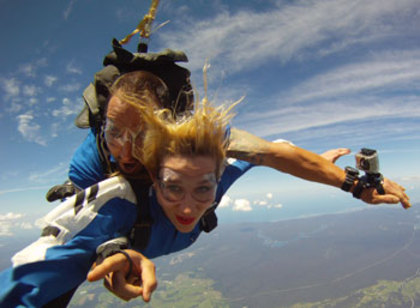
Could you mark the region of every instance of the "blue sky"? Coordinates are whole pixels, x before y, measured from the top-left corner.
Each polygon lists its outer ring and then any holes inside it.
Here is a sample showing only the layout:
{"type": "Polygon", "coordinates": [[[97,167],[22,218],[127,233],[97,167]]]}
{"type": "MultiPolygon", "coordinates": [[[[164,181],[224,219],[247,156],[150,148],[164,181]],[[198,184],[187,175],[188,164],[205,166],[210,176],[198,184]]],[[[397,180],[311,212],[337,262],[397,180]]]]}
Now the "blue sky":
{"type": "MultiPolygon", "coordinates": [[[[202,68],[206,58],[210,62],[209,81],[210,97],[218,102],[234,101],[245,95],[245,99],[238,107],[234,125],[268,139],[284,138],[292,141],[297,145],[318,153],[333,147],[349,147],[355,153],[363,146],[379,150],[382,171],[388,177],[406,186],[414,202],[419,201],[420,107],[420,5],[419,0],[381,0],[359,1],[332,0],[292,1],[257,0],[245,1],[218,0],[212,1],[161,0],[154,27],[169,20],[166,25],[154,32],[149,43],[149,50],[153,52],[168,48],[184,50],[190,61],[183,65],[191,70],[194,84],[198,90],[202,90],[202,68]]],[[[43,197],[49,186],[65,181],[69,159],[86,134],[85,130],[75,128],[73,121],[83,104],[81,93],[101,67],[103,58],[111,49],[111,38],[121,39],[134,29],[149,7],[150,1],[73,0],[67,1],[46,0],[42,1],[0,0],[0,25],[2,41],[0,64],[0,151],[1,155],[0,196],[0,236],[11,236],[17,227],[33,228],[33,220],[51,209],[43,197]]],[[[224,220],[280,219],[300,215],[359,207],[362,203],[336,189],[302,181],[264,168],[258,168],[242,179],[233,187],[219,212],[224,220]]],[[[354,156],[339,160],[339,166],[354,165],[354,156]]],[[[136,37],[126,48],[135,51],[137,42],[136,37]]]]}

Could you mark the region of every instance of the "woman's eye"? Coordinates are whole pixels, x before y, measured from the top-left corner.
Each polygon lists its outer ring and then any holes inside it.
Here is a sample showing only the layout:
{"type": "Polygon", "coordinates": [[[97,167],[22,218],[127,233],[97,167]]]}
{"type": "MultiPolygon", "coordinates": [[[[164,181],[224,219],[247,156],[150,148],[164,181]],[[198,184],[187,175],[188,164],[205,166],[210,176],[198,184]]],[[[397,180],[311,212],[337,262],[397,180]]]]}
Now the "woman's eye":
{"type": "Polygon", "coordinates": [[[180,186],[176,185],[168,185],[167,184],[166,189],[173,193],[180,193],[182,192],[182,188],[180,186]]]}
{"type": "Polygon", "coordinates": [[[209,192],[211,189],[211,187],[207,186],[201,186],[195,189],[196,193],[200,193],[201,194],[209,192]]]}

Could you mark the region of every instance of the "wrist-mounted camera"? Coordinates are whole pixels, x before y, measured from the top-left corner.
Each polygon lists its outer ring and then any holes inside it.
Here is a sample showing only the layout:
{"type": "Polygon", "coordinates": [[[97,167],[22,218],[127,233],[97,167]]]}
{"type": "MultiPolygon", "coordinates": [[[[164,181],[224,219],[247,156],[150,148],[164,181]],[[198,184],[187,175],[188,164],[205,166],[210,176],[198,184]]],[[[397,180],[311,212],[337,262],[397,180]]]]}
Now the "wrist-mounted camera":
{"type": "Polygon", "coordinates": [[[385,194],[383,186],[383,177],[379,170],[379,160],[377,151],[372,149],[363,148],[355,155],[356,161],[356,168],[366,173],[359,180],[356,186],[353,191],[353,197],[360,199],[362,191],[367,188],[375,188],[379,194],[385,194]]]}

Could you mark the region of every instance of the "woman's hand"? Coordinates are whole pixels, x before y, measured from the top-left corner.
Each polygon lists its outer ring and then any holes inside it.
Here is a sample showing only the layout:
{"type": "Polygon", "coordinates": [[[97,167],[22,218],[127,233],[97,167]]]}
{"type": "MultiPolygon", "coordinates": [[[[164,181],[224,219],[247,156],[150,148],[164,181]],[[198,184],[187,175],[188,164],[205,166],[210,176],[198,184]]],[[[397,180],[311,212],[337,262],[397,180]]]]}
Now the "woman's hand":
{"type": "Polygon", "coordinates": [[[154,263],[140,253],[130,249],[124,250],[132,261],[132,269],[130,274],[130,263],[126,255],[118,253],[104,259],[102,263],[93,265],[90,272],[88,273],[87,280],[91,282],[104,278],[104,285],[107,289],[120,298],[126,301],[128,301],[141,295],[145,302],[149,302],[153,291],[157,288],[157,283],[154,263]]]}

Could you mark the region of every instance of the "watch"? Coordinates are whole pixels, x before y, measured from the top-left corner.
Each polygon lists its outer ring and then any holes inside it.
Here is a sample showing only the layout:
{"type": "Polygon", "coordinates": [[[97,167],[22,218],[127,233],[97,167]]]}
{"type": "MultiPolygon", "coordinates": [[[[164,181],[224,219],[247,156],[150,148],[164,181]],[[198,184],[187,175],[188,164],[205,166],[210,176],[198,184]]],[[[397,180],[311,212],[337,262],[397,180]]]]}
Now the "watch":
{"type": "Polygon", "coordinates": [[[349,192],[354,183],[357,178],[358,180],[359,172],[360,171],[352,167],[348,166],[345,168],[346,176],[345,180],[341,187],[341,189],[347,192],[349,192]]]}

